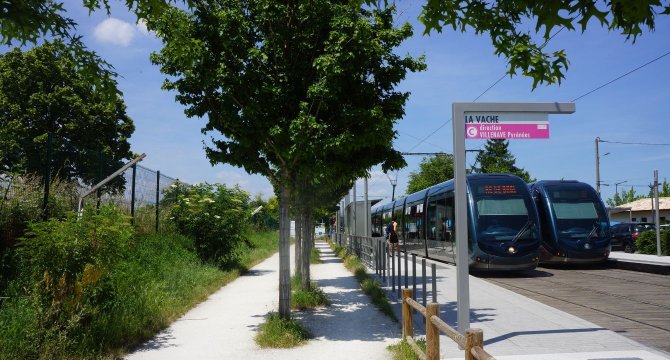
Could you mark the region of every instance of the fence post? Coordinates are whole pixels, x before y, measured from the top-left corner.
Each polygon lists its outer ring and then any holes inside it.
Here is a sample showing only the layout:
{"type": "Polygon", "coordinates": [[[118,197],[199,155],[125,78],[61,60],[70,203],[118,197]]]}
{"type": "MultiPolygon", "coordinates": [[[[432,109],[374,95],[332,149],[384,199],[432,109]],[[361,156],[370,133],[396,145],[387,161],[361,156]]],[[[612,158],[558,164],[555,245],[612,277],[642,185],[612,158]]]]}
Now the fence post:
{"type": "Polygon", "coordinates": [[[52,132],[48,132],[47,143],[46,162],[45,166],[44,183],[44,188],[43,211],[43,220],[47,220],[49,216],[49,210],[48,206],[49,200],[50,182],[50,177],[52,157],[52,141],[53,136],[52,132]]]}
{"type": "Polygon", "coordinates": [[[402,289],[402,338],[406,339],[407,336],[414,337],[413,330],[413,310],[406,300],[408,298],[413,298],[413,293],[411,289],[402,289]]]}
{"type": "Polygon", "coordinates": [[[136,165],[135,163],[132,167],[132,172],[131,203],[131,222],[134,226],[135,222],[135,201],[136,181],[136,165]]]}
{"type": "Polygon", "coordinates": [[[155,232],[158,233],[159,227],[159,205],[160,185],[160,170],[157,170],[157,174],[156,193],[156,201],[155,203],[156,211],[155,232]]]}
{"type": "Polygon", "coordinates": [[[477,346],[483,349],[483,330],[476,328],[470,328],[465,330],[465,360],[475,360],[475,357],[472,355],[471,350],[473,347],[477,346]]]}
{"type": "Polygon", "coordinates": [[[430,320],[432,316],[439,316],[439,304],[434,302],[429,304],[426,308],[426,345],[427,349],[426,356],[428,360],[438,360],[440,355],[439,344],[439,337],[440,333],[439,328],[433,324],[430,320]]]}

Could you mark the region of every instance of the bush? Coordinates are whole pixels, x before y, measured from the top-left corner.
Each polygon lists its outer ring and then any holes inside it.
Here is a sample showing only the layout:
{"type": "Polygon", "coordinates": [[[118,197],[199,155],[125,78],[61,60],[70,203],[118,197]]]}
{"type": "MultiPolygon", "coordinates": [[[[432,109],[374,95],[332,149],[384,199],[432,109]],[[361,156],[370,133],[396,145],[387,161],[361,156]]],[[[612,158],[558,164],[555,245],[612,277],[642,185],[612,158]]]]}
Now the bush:
{"type": "Polygon", "coordinates": [[[249,216],[251,212],[249,205],[249,194],[238,188],[228,188],[224,185],[199,184],[188,187],[182,184],[174,184],[167,197],[176,199],[171,211],[171,218],[179,232],[194,239],[196,253],[204,260],[223,267],[233,264],[237,259],[237,250],[239,245],[247,240],[249,229],[249,216]]]}
{"type": "MultiPolygon", "coordinates": [[[[52,219],[45,221],[30,223],[26,237],[19,239],[16,251],[18,269],[21,273],[18,283],[27,289],[27,297],[35,311],[34,346],[43,352],[56,355],[64,353],[73,345],[77,336],[98,314],[101,306],[112,296],[107,280],[110,269],[127,254],[133,233],[128,217],[124,216],[112,207],[102,207],[98,213],[86,211],[79,220],[76,213],[69,213],[64,220],[52,219]]],[[[20,308],[29,309],[24,303],[20,308]]],[[[14,295],[21,295],[15,289],[14,295]]]]}
{"type": "MultiPolygon", "coordinates": [[[[656,255],[657,251],[656,244],[657,246],[656,231],[646,231],[642,232],[636,240],[636,248],[638,253],[645,254],[649,254],[656,255]]],[[[661,247],[662,255],[666,256],[670,255],[670,230],[661,230],[660,233],[661,247]]]]}

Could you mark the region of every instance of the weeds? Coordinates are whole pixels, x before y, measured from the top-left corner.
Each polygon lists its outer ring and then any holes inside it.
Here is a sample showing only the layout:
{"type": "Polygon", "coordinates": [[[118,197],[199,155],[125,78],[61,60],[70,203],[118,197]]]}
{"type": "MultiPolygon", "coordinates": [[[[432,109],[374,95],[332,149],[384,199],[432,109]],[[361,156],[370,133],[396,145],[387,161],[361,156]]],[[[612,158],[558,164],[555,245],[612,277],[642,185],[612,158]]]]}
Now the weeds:
{"type": "Polygon", "coordinates": [[[297,320],[293,319],[282,319],[277,312],[272,312],[268,314],[265,323],[261,324],[259,331],[255,338],[256,343],[263,348],[292,348],[306,343],[312,336],[307,330],[303,328],[297,320]]]}
{"type": "MultiPolygon", "coordinates": [[[[419,360],[420,358],[414,351],[405,338],[397,344],[388,346],[387,349],[392,352],[393,355],[392,360],[419,360]]],[[[426,341],[424,337],[415,339],[416,342],[419,347],[425,354],[426,350],[426,341]]]]}
{"type": "Polygon", "coordinates": [[[291,286],[292,290],[291,299],[291,307],[294,309],[301,310],[314,308],[318,307],[329,306],[330,302],[328,298],[321,288],[319,288],[316,282],[311,282],[309,289],[303,291],[301,284],[301,278],[298,273],[291,278],[291,286]]]}

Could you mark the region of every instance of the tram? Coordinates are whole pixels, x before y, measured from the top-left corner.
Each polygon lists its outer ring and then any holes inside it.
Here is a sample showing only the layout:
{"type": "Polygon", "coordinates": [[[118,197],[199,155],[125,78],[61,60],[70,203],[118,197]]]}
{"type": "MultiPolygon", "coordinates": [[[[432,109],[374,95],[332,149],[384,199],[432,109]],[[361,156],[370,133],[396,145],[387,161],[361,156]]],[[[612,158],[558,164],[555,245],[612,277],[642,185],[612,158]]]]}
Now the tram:
{"type": "Polygon", "coordinates": [[[529,188],[539,213],[541,224],[540,262],[549,264],[564,263],[597,263],[605,261],[609,256],[611,248],[610,226],[606,209],[597,193],[590,185],[577,181],[558,180],[554,181],[545,180],[529,184],[529,188]]]}
{"type": "MultiPolygon", "coordinates": [[[[521,179],[513,175],[499,174],[473,174],[466,177],[467,188],[468,240],[469,268],[476,271],[519,270],[533,269],[537,266],[539,258],[540,231],[538,215],[527,186],[521,179]]],[[[452,179],[386,204],[378,204],[370,210],[373,236],[384,236],[386,224],[396,217],[399,240],[402,250],[439,261],[455,263],[456,243],[454,188],[454,180],[452,179]]]]}

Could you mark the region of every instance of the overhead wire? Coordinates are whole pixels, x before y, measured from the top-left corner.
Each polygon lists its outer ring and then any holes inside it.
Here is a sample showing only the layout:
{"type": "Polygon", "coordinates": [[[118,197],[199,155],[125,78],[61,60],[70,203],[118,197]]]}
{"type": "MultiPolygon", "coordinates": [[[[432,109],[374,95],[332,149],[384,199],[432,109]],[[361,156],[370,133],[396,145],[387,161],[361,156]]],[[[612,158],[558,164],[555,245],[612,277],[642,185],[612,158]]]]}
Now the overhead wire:
{"type": "Polygon", "coordinates": [[[653,143],[633,142],[627,142],[611,141],[599,139],[599,142],[610,143],[615,144],[634,145],[640,145],[659,146],[670,146],[670,143],[653,143]]]}
{"type": "Polygon", "coordinates": [[[645,67],[655,62],[668,55],[670,55],[670,51],[667,52],[648,62],[622,75],[602,85],[601,85],[594,89],[587,92],[570,101],[575,102],[590,94],[603,88],[608,85],[625,77],[636,71],[645,67]]]}

